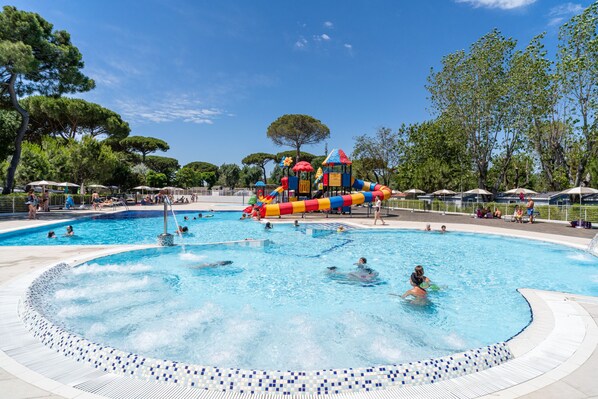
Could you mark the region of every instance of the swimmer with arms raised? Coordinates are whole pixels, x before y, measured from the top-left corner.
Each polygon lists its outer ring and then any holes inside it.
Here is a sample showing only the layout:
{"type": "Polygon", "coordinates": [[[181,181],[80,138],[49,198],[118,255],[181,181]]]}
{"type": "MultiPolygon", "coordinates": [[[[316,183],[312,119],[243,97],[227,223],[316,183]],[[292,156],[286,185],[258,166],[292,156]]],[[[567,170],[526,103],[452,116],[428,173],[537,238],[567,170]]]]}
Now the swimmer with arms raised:
{"type": "Polygon", "coordinates": [[[412,296],[416,298],[425,298],[427,295],[426,287],[427,289],[430,285],[430,279],[424,275],[424,268],[420,265],[415,267],[414,271],[411,275],[410,279],[410,283],[413,288],[405,292],[401,297],[405,298],[408,296],[412,296]]]}

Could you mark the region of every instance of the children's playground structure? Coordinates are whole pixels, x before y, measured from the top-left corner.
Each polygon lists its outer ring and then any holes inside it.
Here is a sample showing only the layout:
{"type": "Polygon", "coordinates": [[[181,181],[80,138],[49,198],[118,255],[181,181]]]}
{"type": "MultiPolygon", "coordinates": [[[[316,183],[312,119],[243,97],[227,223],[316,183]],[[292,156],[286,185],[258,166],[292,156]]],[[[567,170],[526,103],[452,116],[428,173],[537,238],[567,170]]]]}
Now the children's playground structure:
{"type": "Polygon", "coordinates": [[[352,177],[352,162],[341,149],[333,149],[314,175],[314,168],[307,162],[301,161],[291,168],[293,161],[291,157],[282,158],[279,165],[284,170],[280,185],[267,196],[263,196],[264,182],[256,182],[257,196],[245,210],[246,213],[259,212],[260,217],[267,217],[316,211],[351,213],[351,206],[374,202],[379,196],[382,201],[391,198],[391,189],[381,184],[366,182],[352,177]],[[276,198],[278,203],[272,203],[276,198]]]}

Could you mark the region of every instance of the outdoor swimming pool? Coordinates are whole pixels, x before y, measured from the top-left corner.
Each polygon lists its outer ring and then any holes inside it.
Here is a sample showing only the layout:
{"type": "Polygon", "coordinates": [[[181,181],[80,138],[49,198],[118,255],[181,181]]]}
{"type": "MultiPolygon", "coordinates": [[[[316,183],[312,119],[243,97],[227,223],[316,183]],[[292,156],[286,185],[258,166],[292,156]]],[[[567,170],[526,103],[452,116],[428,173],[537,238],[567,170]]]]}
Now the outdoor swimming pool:
{"type": "MultiPolygon", "coordinates": [[[[194,235],[188,242],[223,241],[214,231],[220,232],[226,239],[265,238],[270,243],[262,247],[200,246],[190,245],[128,252],[97,259],[67,270],[53,281],[43,300],[43,313],[55,324],[95,342],[150,357],[209,365],[250,369],[285,369],[306,370],[391,364],[441,356],[510,339],[527,325],[531,316],[527,303],[515,289],[523,287],[598,295],[598,258],[581,251],[546,243],[488,235],[456,233],[441,234],[416,231],[381,231],[353,230],[341,233],[312,234],[306,224],[297,229],[289,225],[276,225],[272,231],[265,231],[262,224],[251,221],[238,221],[237,214],[223,214],[188,224],[194,235]],[[395,296],[407,290],[409,275],[417,263],[425,266],[426,274],[443,289],[430,294],[430,302],[422,307],[395,296]],[[379,280],[372,283],[351,282],[328,275],[327,267],[336,266],[342,274],[355,270],[353,264],[361,256],[367,257],[369,265],[379,273],[379,280]],[[231,260],[229,265],[201,269],[201,264],[231,260]]],[[[148,235],[159,234],[153,230],[148,235]]]]}

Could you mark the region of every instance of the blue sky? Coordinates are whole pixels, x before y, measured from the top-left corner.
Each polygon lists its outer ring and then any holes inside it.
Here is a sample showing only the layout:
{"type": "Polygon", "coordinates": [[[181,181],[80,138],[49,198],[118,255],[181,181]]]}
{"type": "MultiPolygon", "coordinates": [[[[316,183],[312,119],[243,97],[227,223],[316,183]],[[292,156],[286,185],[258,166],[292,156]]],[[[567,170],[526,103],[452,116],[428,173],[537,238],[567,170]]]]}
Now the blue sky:
{"type": "MultiPolygon", "coordinates": [[[[119,113],[130,123],[133,135],[153,136],[166,140],[171,148],[168,152],[155,154],[177,158],[182,165],[192,161],[240,164],[242,157],[254,152],[277,152],[289,149],[274,146],[266,136],[268,125],[283,114],[299,113],[312,115],[330,127],[329,149],[342,148],[349,154],[353,148],[353,137],[363,134],[372,134],[381,126],[397,129],[403,123],[421,122],[431,118],[425,83],[431,67],[438,68],[443,56],[467,47],[496,26],[505,36],[516,38],[521,48],[535,35],[547,31],[546,45],[551,57],[555,56],[559,26],[592,2],[587,0],[574,2],[547,0],[431,0],[409,1],[382,0],[322,1],[226,1],[113,0],[93,1],[52,0],[48,1],[12,1],[17,8],[37,12],[59,29],[67,30],[83,54],[86,73],[96,80],[96,90],[76,96],[98,103],[119,113]]],[[[324,154],[324,143],[303,149],[316,154],[324,154]]]]}

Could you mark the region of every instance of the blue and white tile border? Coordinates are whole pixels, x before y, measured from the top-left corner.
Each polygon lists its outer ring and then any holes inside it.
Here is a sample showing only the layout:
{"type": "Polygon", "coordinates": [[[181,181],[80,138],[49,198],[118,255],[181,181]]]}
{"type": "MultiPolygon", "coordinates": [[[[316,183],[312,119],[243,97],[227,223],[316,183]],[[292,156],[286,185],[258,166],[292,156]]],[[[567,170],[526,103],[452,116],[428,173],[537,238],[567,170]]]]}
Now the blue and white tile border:
{"type": "Polygon", "coordinates": [[[31,284],[19,306],[19,315],[28,330],[48,347],[66,356],[105,372],[123,375],[143,380],[177,385],[186,387],[233,393],[297,395],[336,394],[372,391],[435,383],[482,371],[501,364],[514,358],[508,345],[504,342],[443,357],[402,364],[361,368],[333,369],[314,371],[271,371],[210,367],[149,358],[91,342],[52,323],[44,315],[44,297],[55,278],[71,266],[65,263],[61,263],[44,272],[31,284]]]}

